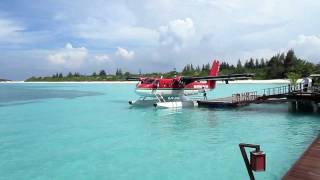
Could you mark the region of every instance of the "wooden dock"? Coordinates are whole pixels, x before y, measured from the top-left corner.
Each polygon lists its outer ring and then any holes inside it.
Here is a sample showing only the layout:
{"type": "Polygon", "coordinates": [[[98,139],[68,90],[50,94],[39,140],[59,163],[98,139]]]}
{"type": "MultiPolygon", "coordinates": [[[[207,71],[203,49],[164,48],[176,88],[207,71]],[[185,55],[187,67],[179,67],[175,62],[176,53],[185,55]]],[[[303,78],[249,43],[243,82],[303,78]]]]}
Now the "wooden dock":
{"type": "MultiPolygon", "coordinates": [[[[207,100],[198,100],[198,107],[219,108],[234,108],[244,106],[251,104],[270,103],[297,102],[300,107],[297,108],[302,110],[305,105],[299,105],[303,102],[307,101],[309,104],[311,100],[313,104],[320,103],[320,86],[314,86],[307,89],[303,89],[303,86],[300,84],[296,86],[290,86],[292,85],[270,88],[264,89],[263,94],[259,94],[257,91],[247,92],[232,94],[232,96],[222,98],[207,100]]],[[[311,107],[312,111],[315,112],[320,111],[319,107],[311,107]]],[[[310,107],[305,106],[308,110],[310,107]]]]}
{"type": "Polygon", "coordinates": [[[224,97],[226,98],[221,98],[209,100],[198,100],[198,105],[199,107],[218,108],[233,108],[245,106],[252,104],[256,104],[267,103],[265,104],[272,103],[283,103],[288,102],[288,99],[282,99],[278,98],[268,99],[262,100],[264,99],[260,99],[249,101],[235,101],[234,98],[230,97],[224,97]]]}
{"type": "Polygon", "coordinates": [[[282,179],[283,180],[320,180],[320,133],[318,136],[305,152],[302,155],[282,179]]]}
{"type": "Polygon", "coordinates": [[[234,98],[230,96],[231,97],[217,98],[219,99],[205,100],[200,100],[196,102],[198,102],[198,106],[201,107],[219,108],[233,108],[248,105],[250,104],[246,102],[242,102],[234,101],[234,98]]]}

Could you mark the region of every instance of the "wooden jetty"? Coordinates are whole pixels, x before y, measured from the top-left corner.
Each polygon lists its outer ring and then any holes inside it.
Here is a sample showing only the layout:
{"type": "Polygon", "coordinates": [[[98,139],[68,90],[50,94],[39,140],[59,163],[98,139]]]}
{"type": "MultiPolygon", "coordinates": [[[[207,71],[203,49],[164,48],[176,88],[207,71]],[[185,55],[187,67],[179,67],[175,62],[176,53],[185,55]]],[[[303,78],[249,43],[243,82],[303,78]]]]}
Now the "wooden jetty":
{"type": "Polygon", "coordinates": [[[287,102],[287,98],[286,100],[281,94],[281,96],[277,95],[271,95],[266,98],[266,96],[258,95],[258,91],[254,91],[252,92],[236,93],[229,97],[220,98],[208,100],[198,100],[198,105],[199,107],[220,108],[232,108],[246,106],[253,103],[257,104],[264,103],[272,103],[287,102]]]}
{"type": "Polygon", "coordinates": [[[207,100],[198,100],[198,107],[221,108],[232,108],[245,106],[250,104],[271,103],[275,103],[290,102],[290,107],[295,111],[299,109],[303,110],[304,109],[314,111],[312,112],[320,111],[320,110],[317,104],[320,103],[320,87],[316,86],[310,87],[306,89],[300,84],[299,85],[293,86],[290,85],[278,87],[263,89],[262,94],[260,94],[256,91],[251,92],[237,93],[229,97],[207,100]]]}
{"type": "Polygon", "coordinates": [[[245,102],[241,102],[235,101],[233,97],[230,96],[230,97],[221,98],[209,100],[201,100],[197,101],[199,107],[203,107],[220,108],[233,108],[243,106],[249,105],[249,103],[245,102]]]}
{"type": "Polygon", "coordinates": [[[284,176],[282,179],[283,180],[319,180],[320,178],[320,133],[317,138],[314,141],[309,147],[296,162],[292,167],[284,176]]]}
{"type": "Polygon", "coordinates": [[[201,100],[197,101],[199,107],[203,107],[220,108],[232,108],[244,106],[248,105],[251,103],[252,103],[257,100],[258,96],[256,91],[253,92],[249,92],[233,94],[232,96],[228,97],[221,98],[209,100],[201,100]]]}

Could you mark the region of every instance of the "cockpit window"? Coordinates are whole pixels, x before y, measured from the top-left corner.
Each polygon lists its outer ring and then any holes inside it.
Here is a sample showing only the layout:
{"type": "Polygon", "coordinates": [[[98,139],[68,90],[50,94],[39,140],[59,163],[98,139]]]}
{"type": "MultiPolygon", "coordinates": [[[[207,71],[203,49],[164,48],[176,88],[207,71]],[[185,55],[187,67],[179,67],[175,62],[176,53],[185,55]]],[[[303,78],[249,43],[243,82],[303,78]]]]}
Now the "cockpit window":
{"type": "Polygon", "coordinates": [[[147,78],[143,80],[140,82],[143,84],[152,84],[154,81],[154,79],[147,78]]]}

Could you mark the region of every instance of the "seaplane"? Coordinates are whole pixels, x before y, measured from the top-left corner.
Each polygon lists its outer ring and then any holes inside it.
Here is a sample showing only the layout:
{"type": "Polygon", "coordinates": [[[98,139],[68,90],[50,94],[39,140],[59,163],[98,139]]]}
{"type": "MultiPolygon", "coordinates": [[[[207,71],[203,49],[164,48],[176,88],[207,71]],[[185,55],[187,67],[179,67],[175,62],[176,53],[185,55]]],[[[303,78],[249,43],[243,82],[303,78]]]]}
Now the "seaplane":
{"type": "MultiPolygon", "coordinates": [[[[134,81],[138,81],[135,89],[135,93],[141,97],[137,100],[129,101],[129,104],[135,106],[152,106],[159,108],[172,108],[193,107],[198,105],[197,101],[188,99],[187,96],[199,94],[201,93],[206,94],[208,90],[213,90],[216,86],[216,81],[223,81],[227,83],[234,80],[243,80],[252,78],[253,74],[242,74],[218,75],[220,64],[219,60],[214,60],[211,68],[209,72],[208,76],[202,77],[176,76],[172,78],[152,77],[130,77],[126,80],[134,81]]],[[[204,95],[205,99],[207,97],[204,95]]]]}

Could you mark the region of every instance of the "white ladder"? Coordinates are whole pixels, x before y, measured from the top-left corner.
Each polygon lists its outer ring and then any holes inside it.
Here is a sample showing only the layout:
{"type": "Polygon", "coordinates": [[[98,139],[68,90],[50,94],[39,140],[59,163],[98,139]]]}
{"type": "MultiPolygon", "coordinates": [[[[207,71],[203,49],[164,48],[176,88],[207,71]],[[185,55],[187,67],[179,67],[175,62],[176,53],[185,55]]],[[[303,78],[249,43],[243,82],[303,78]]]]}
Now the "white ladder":
{"type": "Polygon", "coordinates": [[[157,93],[155,93],[155,95],[159,102],[166,102],[162,95],[157,93]]]}

